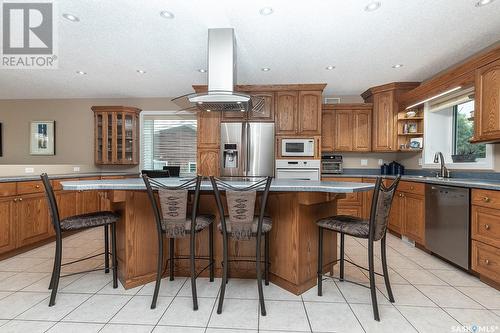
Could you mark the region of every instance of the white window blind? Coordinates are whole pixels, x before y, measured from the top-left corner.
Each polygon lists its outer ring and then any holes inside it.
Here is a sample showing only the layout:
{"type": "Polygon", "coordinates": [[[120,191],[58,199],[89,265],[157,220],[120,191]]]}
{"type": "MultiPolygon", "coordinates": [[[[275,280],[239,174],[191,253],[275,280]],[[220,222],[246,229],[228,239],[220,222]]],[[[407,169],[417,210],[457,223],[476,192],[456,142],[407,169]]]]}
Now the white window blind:
{"type": "Polygon", "coordinates": [[[180,166],[180,173],[185,175],[196,174],[197,131],[197,121],[195,116],[191,115],[173,116],[163,115],[155,116],[151,115],[143,116],[142,133],[142,147],[141,152],[142,156],[142,168],[151,170],[153,169],[160,170],[165,166],[180,166]]]}

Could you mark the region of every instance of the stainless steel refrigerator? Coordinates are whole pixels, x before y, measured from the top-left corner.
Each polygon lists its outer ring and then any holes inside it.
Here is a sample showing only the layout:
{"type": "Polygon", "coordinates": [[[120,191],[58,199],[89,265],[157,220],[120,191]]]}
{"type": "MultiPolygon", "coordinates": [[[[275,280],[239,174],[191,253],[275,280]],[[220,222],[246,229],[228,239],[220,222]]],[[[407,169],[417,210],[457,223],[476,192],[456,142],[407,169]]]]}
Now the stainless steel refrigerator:
{"type": "Polygon", "coordinates": [[[242,123],[221,123],[221,176],[274,176],[275,149],[274,127],[274,123],[267,123],[246,122],[242,123]]]}

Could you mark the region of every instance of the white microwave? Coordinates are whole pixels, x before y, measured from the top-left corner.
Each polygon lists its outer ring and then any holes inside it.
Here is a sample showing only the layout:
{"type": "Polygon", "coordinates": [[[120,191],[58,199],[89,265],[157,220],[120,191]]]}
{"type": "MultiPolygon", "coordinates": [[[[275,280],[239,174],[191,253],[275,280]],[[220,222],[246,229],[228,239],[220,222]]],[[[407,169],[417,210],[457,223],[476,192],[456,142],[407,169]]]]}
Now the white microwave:
{"type": "Polygon", "coordinates": [[[314,139],[292,138],[294,139],[281,139],[281,156],[309,157],[313,157],[315,149],[314,145],[314,139]]]}

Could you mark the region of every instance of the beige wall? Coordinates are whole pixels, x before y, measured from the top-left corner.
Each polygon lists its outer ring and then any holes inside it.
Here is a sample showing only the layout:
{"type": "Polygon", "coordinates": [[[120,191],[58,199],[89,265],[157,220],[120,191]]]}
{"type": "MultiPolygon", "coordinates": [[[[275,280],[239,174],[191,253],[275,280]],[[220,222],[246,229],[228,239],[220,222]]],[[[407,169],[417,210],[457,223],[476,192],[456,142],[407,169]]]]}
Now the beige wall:
{"type": "MultiPolygon", "coordinates": [[[[146,111],[162,111],[175,110],[176,108],[169,98],[149,98],[145,99],[69,99],[47,100],[0,100],[0,120],[3,132],[3,155],[0,159],[0,176],[23,175],[25,167],[35,167],[35,174],[44,171],[55,173],[64,173],[73,172],[73,166],[80,166],[80,172],[88,172],[102,170],[94,165],[94,142],[93,138],[94,132],[93,113],[90,108],[94,105],[124,105],[138,107],[146,111]],[[56,120],[56,156],[33,156],[29,154],[29,127],[32,120],[56,120]]],[[[135,171],[139,168],[121,167],[106,167],[106,171],[135,171]]]]}

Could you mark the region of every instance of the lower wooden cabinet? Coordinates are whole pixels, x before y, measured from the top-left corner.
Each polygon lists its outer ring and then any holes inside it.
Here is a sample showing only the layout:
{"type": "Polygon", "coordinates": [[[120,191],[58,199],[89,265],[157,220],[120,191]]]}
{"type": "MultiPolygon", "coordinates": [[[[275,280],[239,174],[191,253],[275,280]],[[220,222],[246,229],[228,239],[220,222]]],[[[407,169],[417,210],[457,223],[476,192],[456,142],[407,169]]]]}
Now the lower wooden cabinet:
{"type": "Polygon", "coordinates": [[[496,282],[500,282],[500,249],[496,247],[488,245],[478,241],[472,240],[471,259],[471,268],[482,276],[486,277],[496,282]]]}
{"type": "Polygon", "coordinates": [[[45,195],[28,195],[17,198],[14,205],[17,234],[17,247],[21,247],[27,245],[43,240],[50,237],[50,227],[48,204],[45,195]]]}
{"type": "Polygon", "coordinates": [[[78,211],[77,209],[78,214],[90,213],[93,212],[100,211],[101,201],[100,191],[78,191],[78,197],[77,201],[78,205],[78,211]]]}
{"type": "Polygon", "coordinates": [[[395,194],[391,208],[389,219],[388,228],[390,230],[407,237],[422,245],[425,245],[425,197],[421,191],[424,187],[424,184],[419,184],[408,182],[400,182],[398,189],[395,194]]]}
{"type": "Polygon", "coordinates": [[[482,278],[484,277],[497,283],[500,283],[500,191],[473,189],[471,197],[471,236],[472,240],[471,257],[471,262],[472,270],[480,274],[482,278]]]}
{"type": "MultiPolygon", "coordinates": [[[[363,193],[359,192],[355,193],[346,193],[346,197],[337,201],[337,215],[347,215],[361,217],[363,216],[363,193]]],[[[356,182],[361,183],[363,179],[359,178],[333,177],[323,177],[322,180],[325,181],[348,182],[356,182]]]]}
{"type": "Polygon", "coordinates": [[[14,216],[15,212],[14,209],[15,207],[13,198],[1,198],[0,201],[0,253],[7,252],[16,248],[16,234],[15,225],[16,227],[14,216]]]}
{"type": "Polygon", "coordinates": [[[197,159],[198,163],[197,170],[198,174],[205,176],[218,176],[220,168],[219,167],[219,149],[198,149],[197,155],[197,159]]]}

